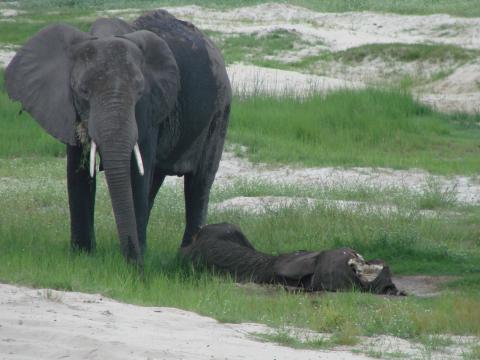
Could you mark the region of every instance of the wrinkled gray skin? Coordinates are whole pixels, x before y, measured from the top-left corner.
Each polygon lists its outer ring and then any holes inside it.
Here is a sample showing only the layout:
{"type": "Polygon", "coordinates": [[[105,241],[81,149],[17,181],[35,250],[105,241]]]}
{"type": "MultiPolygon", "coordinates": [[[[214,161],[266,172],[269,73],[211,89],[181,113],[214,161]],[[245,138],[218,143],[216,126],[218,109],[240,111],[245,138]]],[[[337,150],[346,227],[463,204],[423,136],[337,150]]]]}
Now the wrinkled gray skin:
{"type": "Polygon", "coordinates": [[[205,225],[195,236],[193,242],[188,246],[182,249],[182,255],[188,259],[231,274],[241,281],[252,281],[257,283],[280,284],[294,290],[313,291],[346,291],[355,289],[378,294],[397,295],[406,295],[398,290],[392,281],[389,268],[382,260],[360,261],[370,265],[375,264],[383,267],[375,279],[368,281],[348,262],[352,260],[362,259],[353,249],[343,248],[318,252],[310,252],[302,251],[274,256],[257,251],[237,226],[227,223],[205,225]]]}
{"type": "Polygon", "coordinates": [[[210,189],[216,173],[223,148],[231,102],[231,89],[222,56],[209,39],[191,24],[178,20],[165,11],[159,10],[143,15],[131,24],[118,19],[99,19],[93,24],[89,34],[63,24],[51,25],[41,30],[20,49],[7,68],[5,74],[6,89],[11,98],[19,101],[46,131],[67,145],[67,173],[69,202],[71,217],[71,241],[74,248],[90,250],[95,246],[94,225],[95,179],[89,176],[88,155],[91,141],[96,142],[108,185],[122,251],[126,258],[142,266],[146,243],[146,227],[155,196],[167,175],[184,176],[185,190],[186,225],[182,245],[187,246],[194,235],[205,222],[210,189]],[[140,175],[131,151],[138,141],[146,174],[140,175]]]}

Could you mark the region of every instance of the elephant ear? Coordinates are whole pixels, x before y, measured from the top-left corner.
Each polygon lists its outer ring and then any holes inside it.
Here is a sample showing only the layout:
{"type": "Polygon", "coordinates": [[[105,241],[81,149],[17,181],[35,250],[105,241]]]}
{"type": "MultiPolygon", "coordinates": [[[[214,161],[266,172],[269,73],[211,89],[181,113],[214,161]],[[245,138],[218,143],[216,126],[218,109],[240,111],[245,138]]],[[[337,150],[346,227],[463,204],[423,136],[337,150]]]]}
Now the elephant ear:
{"type": "Polygon", "coordinates": [[[163,39],[152,32],[145,30],[141,30],[121,36],[136,44],[143,53],[145,61],[145,85],[149,87],[146,93],[150,92],[151,102],[160,111],[157,115],[157,122],[161,121],[171,114],[175,106],[180,88],[180,79],[179,70],[174,56],[168,45],[163,39]]]}
{"type": "Polygon", "coordinates": [[[16,54],[6,69],[5,74],[5,84],[7,92],[12,100],[20,101],[24,109],[29,112],[48,133],[63,142],[72,145],[76,145],[75,128],[76,113],[73,104],[70,83],[71,57],[71,50],[74,45],[91,38],[87,34],[67,25],[61,24],[55,24],[42,29],[25,44],[16,54]]]}
{"type": "Polygon", "coordinates": [[[277,259],[274,264],[274,271],[276,275],[285,278],[299,281],[306,276],[313,275],[315,268],[319,252],[305,252],[301,251],[303,252],[299,252],[288,254],[280,255],[277,259]]]}

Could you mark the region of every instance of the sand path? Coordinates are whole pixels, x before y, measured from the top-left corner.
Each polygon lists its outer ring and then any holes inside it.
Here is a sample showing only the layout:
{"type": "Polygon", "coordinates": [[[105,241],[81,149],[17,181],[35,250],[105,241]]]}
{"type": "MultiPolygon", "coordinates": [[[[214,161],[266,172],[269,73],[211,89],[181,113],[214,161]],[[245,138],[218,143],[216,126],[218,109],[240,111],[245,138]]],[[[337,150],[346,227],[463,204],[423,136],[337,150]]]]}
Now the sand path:
{"type": "Polygon", "coordinates": [[[0,360],[19,359],[129,359],[159,359],[168,360],[185,359],[189,360],[202,359],[242,359],[277,360],[286,359],[359,360],[368,358],[362,355],[353,354],[346,351],[300,350],[255,340],[250,333],[263,333],[269,330],[266,326],[255,324],[222,324],[213,319],[190,312],[171,308],[145,307],[121,303],[100,295],[32,289],[4,284],[0,284],[0,360]]]}

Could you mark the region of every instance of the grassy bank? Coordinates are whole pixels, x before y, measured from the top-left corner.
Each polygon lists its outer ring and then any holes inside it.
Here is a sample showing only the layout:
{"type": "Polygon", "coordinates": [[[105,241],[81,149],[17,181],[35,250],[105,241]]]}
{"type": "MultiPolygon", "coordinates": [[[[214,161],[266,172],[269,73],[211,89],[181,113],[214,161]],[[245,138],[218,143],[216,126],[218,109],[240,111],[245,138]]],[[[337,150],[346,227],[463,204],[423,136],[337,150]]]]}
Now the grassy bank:
{"type": "Polygon", "coordinates": [[[447,115],[436,112],[416,102],[408,92],[368,89],[358,91],[352,90],[344,90],[331,93],[325,96],[315,96],[302,101],[290,98],[259,97],[240,100],[235,103],[229,134],[230,141],[246,145],[248,157],[256,161],[283,163],[297,163],[310,166],[387,166],[398,168],[408,168],[417,167],[440,173],[474,173],[478,171],[480,160],[478,156],[479,116],[447,115]]]}
{"type": "MultiPolygon", "coordinates": [[[[301,249],[314,250],[340,246],[352,246],[368,258],[380,257],[386,260],[396,274],[446,274],[460,276],[440,297],[429,299],[414,298],[392,299],[357,293],[315,295],[289,294],[278,288],[238,287],[231,279],[196,270],[178,261],[177,252],[184,217],[181,185],[163,189],[154,208],[149,230],[149,247],[146,263],[145,279],[141,280],[134,269],[126,265],[120,254],[109,198],[103,180],[98,181],[96,221],[97,251],[91,255],[70,253],[69,248],[69,226],[64,174],[64,159],[42,158],[34,160],[0,160],[0,207],[6,210],[0,220],[0,280],[42,287],[101,293],[127,302],[184,308],[230,322],[255,321],[277,326],[292,325],[353,337],[359,335],[390,334],[407,338],[417,338],[421,335],[443,333],[480,335],[480,319],[476,310],[480,304],[479,272],[480,250],[477,208],[457,208],[459,216],[422,217],[416,210],[416,204],[405,202],[401,211],[390,215],[340,210],[320,205],[313,209],[289,209],[259,217],[234,211],[210,214],[209,222],[229,221],[239,224],[259,250],[278,253],[301,249]]],[[[244,184],[221,190],[216,188],[212,196],[213,202],[241,194],[268,195],[286,191],[258,184],[244,184]]],[[[346,196],[341,193],[323,193],[321,189],[310,189],[309,196],[322,198],[346,196]]],[[[363,192],[350,191],[349,198],[364,197],[363,192]]],[[[292,188],[289,193],[304,196],[305,190],[292,188]]],[[[398,198],[408,198],[408,194],[399,194],[398,198]]],[[[384,198],[388,195],[377,193],[377,197],[384,198]]]]}
{"type": "MultiPolygon", "coordinates": [[[[471,17],[480,16],[480,2],[477,0],[458,0],[454,1],[444,0],[405,0],[401,1],[395,0],[336,0],[332,1],[318,0],[277,0],[272,2],[303,6],[317,11],[330,12],[363,11],[393,12],[403,14],[423,14],[444,13],[453,15],[471,17]]],[[[100,9],[123,8],[148,8],[164,6],[171,6],[192,5],[192,0],[165,0],[155,1],[151,0],[135,1],[120,0],[122,1],[106,0],[102,1],[94,0],[22,0],[20,2],[21,6],[28,9],[69,8],[91,8],[100,9]]],[[[202,6],[224,8],[239,7],[244,6],[255,5],[268,2],[263,0],[200,0],[193,3],[202,6]]]]}
{"type": "MultiPolygon", "coordinates": [[[[384,166],[398,168],[423,168],[436,173],[455,173],[474,174],[480,167],[480,158],[478,154],[478,139],[480,135],[480,116],[458,115],[444,115],[418,103],[407,93],[401,91],[368,89],[364,90],[342,90],[324,96],[318,95],[304,100],[262,96],[235,100],[228,136],[228,141],[247,146],[247,154],[250,159],[261,162],[315,166],[384,166]]],[[[19,115],[20,105],[9,100],[3,87],[3,77],[0,73],[0,151],[3,157],[33,156],[58,156],[64,154],[64,147],[43,132],[26,112],[19,115]]]]}

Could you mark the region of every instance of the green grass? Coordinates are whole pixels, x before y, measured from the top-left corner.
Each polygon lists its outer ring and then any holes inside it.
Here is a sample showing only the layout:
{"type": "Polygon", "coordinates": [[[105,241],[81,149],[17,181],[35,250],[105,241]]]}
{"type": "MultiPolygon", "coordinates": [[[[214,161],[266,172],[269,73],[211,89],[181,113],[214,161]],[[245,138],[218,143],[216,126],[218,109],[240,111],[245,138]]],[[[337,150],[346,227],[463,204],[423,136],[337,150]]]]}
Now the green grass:
{"type": "MultiPolygon", "coordinates": [[[[326,50],[318,54],[287,62],[276,59],[274,55],[279,55],[284,51],[292,50],[300,44],[304,47],[312,46],[303,41],[297,34],[283,30],[278,30],[262,36],[238,35],[226,37],[214,32],[209,33],[223,53],[227,63],[246,62],[261,66],[294,70],[307,70],[315,71],[319,63],[338,62],[351,65],[367,60],[381,59],[388,62],[393,61],[406,63],[416,61],[432,63],[449,63],[462,64],[478,57],[480,53],[475,50],[465,49],[459,46],[438,44],[404,44],[400,43],[382,44],[368,44],[341,51],[333,52],[326,50]]],[[[439,79],[441,74],[436,74],[439,79]]]]}
{"type": "Polygon", "coordinates": [[[478,139],[480,135],[479,116],[471,116],[459,114],[447,115],[439,113],[417,102],[406,92],[394,90],[364,89],[366,90],[340,90],[324,96],[318,95],[303,100],[263,96],[238,100],[235,104],[229,130],[229,141],[246,145],[248,157],[256,161],[275,163],[295,163],[311,166],[388,166],[396,168],[409,168],[416,167],[439,173],[477,173],[480,167],[479,144],[478,139]]]}
{"type": "Polygon", "coordinates": [[[303,42],[298,34],[285,30],[277,30],[264,34],[238,35],[223,38],[219,33],[211,32],[209,34],[212,38],[216,40],[216,43],[221,50],[224,56],[226,63],[232,63],[244,61],[257,62],[265,56],[271,56],[283,51],[293,50],[295,45],[303,42]]]}
{"type": "MultiPolygon", "coordinates": [[[[406,205],[413,211],[391,215],[343,211],[319,205],[316,209],[289,209],[259,217],[234,211],[210,214],[209,222],[228,221],[239,224],[258,249],[272,253],[281,253],[300,249],[315,250],[350,245],[368,258],[380,257],[386,260],[396,274],[422,273],[455,275],[468,280],[449,285],[442,296],[430,299],[415,298],[393,299],[358,293],[325,294],[320,296],[303,294],[289,294],[280,289],[252,289],[236,286],[232,279],[196,269],[178,260],[177,251],[183,227],[183,195],[181,186],[162,189],[153,211],[149,232],[149,246],[143,279],[121,257],[110,203],[104,182],[98,181],[96,221],[97,251],[91,255],[71,253],[69,249],[69,224],[65,185],[65,159],[48,158],[0,160],[0,207],[7,210],[0,219],[0,280],[33,286],[99,293],[124,301],[144,305],[172,306],[195,311],[228,322],[254,321],[277,326],[293,325],[335,334],[335,344],[352,342],[359,335],[388,334],[414,339],[421,335],[448,333],[480,335],[480,318],[477,310],[480,303],[480,288],[470,286],[480,282],[480,233],[477,208],[465,209],[462,216],[426,218],[415,214],[414,204],[406,205]]],[[[230,197],[239,191],[235,187],[214,190],[212,201],[230,197]]],[[[252,193],[275,194],[279,189],[267,189],[256,184],[244,185],[252,193]]],[[[303,190],[297,189],[297,196],[303,196],[303,190]]],[[[318,198],[326,197],[320,188],[318,198]]]]}
{"type": "Polygon", "coordinates": [[[380,58],[405,62],[419,61],[442,62],[450,61],[463,62],[473,59],[479,55],[477,51],[465,49],[461,47],[453,45],[431,44],[410,44],[393,43],[389,44],[368,44],[338,52],[332,55],[335,60],[341,60],[345,62],[360,62],[366,59],[371,59],[380,58]]]}
{"type": "Polygon", "coordinates": [[[280,329],[276,332],[272,333],[256,333],[252,334],[257,338],[261,340],[278,343],[286,346],[294,348],[313,349],[318,349],[330,347],[336,345],[335,343],[330,341],[330,339],[323,339],[323,338],[303,340],[298,339],[295,335],[289,334],[291,333],[287,330],[280,329]]]}
{"type": "MultiPolygon", "coordinates": [[[[445,13],[453,15],[471,17],[480,16],[480,2],[477,0],[458,0],[454,1],[446,0],[338,0],[331,1],[323,0],[291,0],[277,1],[277,3],[287,3],[306,7],[318,11],[330,12],[363,11],[393,12],[403,14],[422,14],[445,13]]],[[[194,3],[201,6],[224,8],[229,8],[260,4],[267,2],[260,0],[198,0],[193,2],[190,0],[162,0],[158,1],[148,0],[129,1],[125,0],[118,1],[110,0],[20,0],[21,6],[30,9],[42,9],[63,7],[107,9],[110,8],[129,8],[136,7],[145,8],[150,7],[171,6],[190,5],[194,3]]]]}
{"type": "Polygon", "coordinates": [[[65,10],[53,13],[46,13],[42,11],[36,11],[30,12],[16,16],[14,22],[0,21],[0,43],[18,45],[24,44],[27,40],[41,29],[53,23],[63,22],[76,27],[81,30],[89,32],[90,25],[98,16],[87,10],[76,9],[74,10],[65,10]]]}
{"type": "Polygon", "coordinates": [[[470,350],[465,353],[464,354],[463,358],[466,360],[479,360],[480,358],[480,345],[474,345],[470,350]]]}
{"type": "MultiPolygon", "coordinates": [[[[313,166],[384,166],[398,168],[423,168],[436,173],[450,174],[454,173],[475,174],[480,167],[479,147],[480,117],[459,114],[449,115],[436,112],[414,101],[411,95],[402,91],[367,89],[363,90],[341,90],[324,96],[318,95],[303,100],[299,99],[260,96],[255,98],[235,99],[228,136],[230,142],[246,145],[248,157],[254,161],[313,166]]],[[[64,146],[43,132],[27,113],[19,114],[20,106],[8,99],[3,86],[3,75],[0,84],[0,153],[5,157],[40,155],[60,156],[64,154],[64,146]]],[[[424,209],[431,205],[425,203],[436,200],[425,198],[424,209]]]]}

